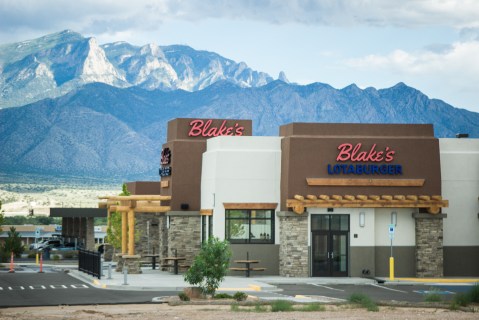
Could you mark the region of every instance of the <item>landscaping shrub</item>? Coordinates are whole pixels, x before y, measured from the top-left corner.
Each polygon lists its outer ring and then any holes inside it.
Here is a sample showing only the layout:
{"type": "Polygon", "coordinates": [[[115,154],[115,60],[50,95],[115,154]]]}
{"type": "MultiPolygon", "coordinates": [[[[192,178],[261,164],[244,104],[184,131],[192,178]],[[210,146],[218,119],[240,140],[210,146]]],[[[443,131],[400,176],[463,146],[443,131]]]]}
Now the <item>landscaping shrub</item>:
{"type": "Polygon", "coordinates": [[[295,310],[299,311],[308,312],[325,311],[325,307],[322,305],[318,303],[311,303],[300,307],[295,310]]]}
{"type": "Polygon", "coordinates": [[[245,301],[247,299],[248,295],[246,293],[242,292],[237,292],[233,295],[233,299],[235,299],[237,301],[245,301]]]}
{"type": "Polygon", "coordinates": [[[214,299],[233,299],[233,296],[230,295],[225,293],[219,293],[221,294],[216,294],[214,295],[214,299]]]}
{"type": "Polygon", "coordinates": [[[285,300],[276,300],[271,303],[271,311],[274,312],[284,312],[293,311],[293,306],[292,302],[285,300]]]}
{"type": "Polygon", "coordinates": [[[424,298],[425,301],[428,302],[441,302],[442,300],[441,295],[436,292],[434,292],[438,290],[432,290],[426,294],[424,298]]]}
{"type": "Polygon", "coordinates": [[[353,293],[349,298],[350,303],[355,303],[360,305],[365,308],[369,311],[377,312],[379,309],[375,302],[370,298],[366,295],[361,293],[353,293]]]}
{"type": "Polygon", "coordinates": [[[185,292],[180,292],[178,295],[181,301],[190,301],[190,299],[187,294],[183,293],[185,292]]]}

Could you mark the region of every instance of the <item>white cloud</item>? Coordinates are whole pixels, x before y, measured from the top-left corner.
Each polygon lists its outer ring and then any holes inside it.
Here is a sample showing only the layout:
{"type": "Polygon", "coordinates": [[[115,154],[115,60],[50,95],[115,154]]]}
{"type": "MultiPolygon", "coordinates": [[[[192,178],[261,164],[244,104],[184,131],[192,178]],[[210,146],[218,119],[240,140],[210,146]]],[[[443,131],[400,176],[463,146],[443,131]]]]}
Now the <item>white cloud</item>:
{"type": "Polygon", "coordinates": [[[129,29],[148,30],[168,20],[179,20],[196,21],[214,18],[259,21],[276,24],[293,23],[312,25],[345,26],[355,26],[359,25],[374,26],[416,27],[421,26],[445,26],[459,28],[479,28],[479,1],[473,0],[403,0],[399,1],[371,0],[246,0],[165,0],[161,1],[149,0],[101,0],[80,0],[76,1],[50,0],[37,1],[33,0],[0,0],[0,28],[5,32],[11,32],[20,29],[42,30],[44,33],[53,29],[57,31],[67,25],[78,32],[123,32],[129,29]]]}
{"type": "Polygon", "coordinates": [[[363,85],[367,83],[377,87],[379,81],[405,82],[423,91],[431,97],[442,99],[449,103],[459,107],[467,107],[472,110],[479,111],[479,104],[477,90],[477,85],[479,81],[479,41],[468,41],[464,42],[455,42],[446,49],[438,50],[424,50],[416,52],[407,52],[403,50],[396,50],[386,55],[369,55],[359,58],[346,60],[346,65],[362,75],[363,85]]]}

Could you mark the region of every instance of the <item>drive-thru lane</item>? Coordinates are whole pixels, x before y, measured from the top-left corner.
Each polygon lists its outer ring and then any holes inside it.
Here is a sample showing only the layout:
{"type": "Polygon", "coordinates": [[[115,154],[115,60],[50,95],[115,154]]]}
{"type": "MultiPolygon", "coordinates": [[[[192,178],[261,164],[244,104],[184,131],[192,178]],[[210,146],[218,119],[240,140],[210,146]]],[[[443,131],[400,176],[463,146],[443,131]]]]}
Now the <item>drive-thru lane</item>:
{"type": "Polygon", "coordinates": [[[153,298],[161,296],[167,296],[176,295],[177,291],[140,291],[118,290],[106,290],[93,287],[78,280],[64,273],[60,272],[58,273],[0,273],[0,307],[35,306],[70,305],[109,304],[144,303],[151,303],[153,298]]]}

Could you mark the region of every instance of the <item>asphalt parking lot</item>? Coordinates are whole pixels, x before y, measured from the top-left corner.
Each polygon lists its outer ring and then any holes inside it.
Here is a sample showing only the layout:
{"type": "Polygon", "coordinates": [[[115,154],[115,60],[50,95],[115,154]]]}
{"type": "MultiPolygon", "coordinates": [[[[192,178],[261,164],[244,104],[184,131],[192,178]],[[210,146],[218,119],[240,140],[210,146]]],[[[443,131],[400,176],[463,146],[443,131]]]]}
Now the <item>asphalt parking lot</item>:
{"type": "Polygon", "coordinates": [[[471,287],[471,285],[438,285],[434,284],[430,285],[416,284],[387,285],[381,284],[366,284],[356,285],[352,284],[348,285],[344,284],[332,285],[310,284],[278,284],[277,287],[283,290],[279,294],[287,296],[295,296],[300,295],[312,297],[318,297],[331,298],[331,302],[335,300],[339,301],[346,300],[354,293],[361,293],[368,296],[375,301],[394,301],[417,302],[424,302],[428,294],[438,294],[442,300],[447,301],[452,300],[457,293],[462,292],[467,292],[471,287]]]}

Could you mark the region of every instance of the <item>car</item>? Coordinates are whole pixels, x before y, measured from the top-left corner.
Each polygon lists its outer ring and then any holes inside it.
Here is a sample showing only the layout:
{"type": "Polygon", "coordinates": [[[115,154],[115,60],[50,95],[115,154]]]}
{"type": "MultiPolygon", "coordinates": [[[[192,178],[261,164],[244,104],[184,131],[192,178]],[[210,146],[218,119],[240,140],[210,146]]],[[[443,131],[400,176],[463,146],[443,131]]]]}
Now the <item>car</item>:
{"type": "Polygon", "coordinates": [[[37,247],[37,249],[42,249],[48,247],[53,248],[63,246],[63,241],[59,239],[56,239],[52,240],[48,240],[44,242],[39,244],[37,247]]]}

